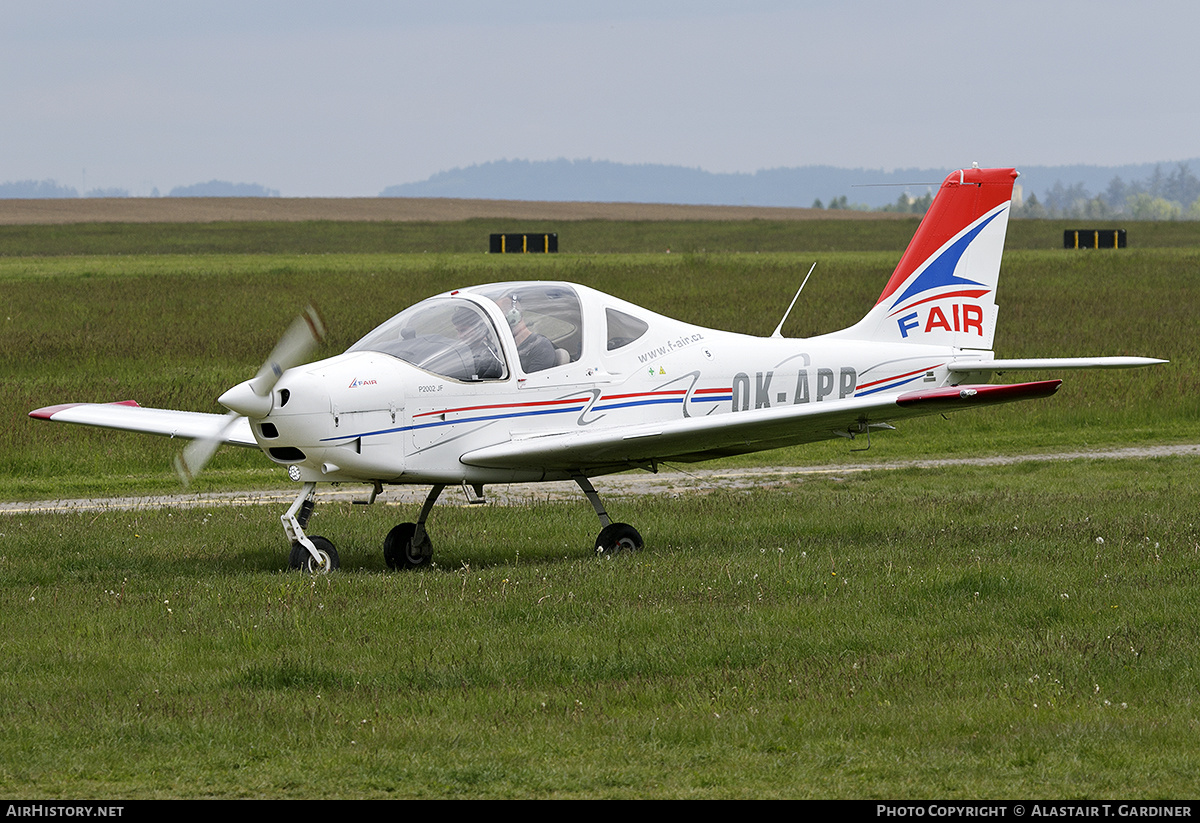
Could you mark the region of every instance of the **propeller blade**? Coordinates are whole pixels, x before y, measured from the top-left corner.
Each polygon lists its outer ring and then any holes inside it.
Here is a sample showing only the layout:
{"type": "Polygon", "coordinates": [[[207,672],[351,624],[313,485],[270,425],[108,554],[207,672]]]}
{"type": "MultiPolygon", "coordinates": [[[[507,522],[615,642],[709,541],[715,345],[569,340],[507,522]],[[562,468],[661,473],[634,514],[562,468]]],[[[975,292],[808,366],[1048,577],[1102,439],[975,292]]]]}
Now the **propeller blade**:
{"type": "Polygon", "coordinates": [[[326,330],[323,320],[316,308],[310,305],[291,324],[256,375],[250,382],[251,389],[260,397],[268,394],[284,371],[305,362],[325,338],[326,330]]]}
{"type": "Polygon", "coordinates": [[[242,416],[232,412],[226,416],[223,424],[212,436],[191,441],[175,459],[174,464],[176,472],[185,487],[189,485],[204,468],[220,446],[224,443],[224,435],[242,416]]]}

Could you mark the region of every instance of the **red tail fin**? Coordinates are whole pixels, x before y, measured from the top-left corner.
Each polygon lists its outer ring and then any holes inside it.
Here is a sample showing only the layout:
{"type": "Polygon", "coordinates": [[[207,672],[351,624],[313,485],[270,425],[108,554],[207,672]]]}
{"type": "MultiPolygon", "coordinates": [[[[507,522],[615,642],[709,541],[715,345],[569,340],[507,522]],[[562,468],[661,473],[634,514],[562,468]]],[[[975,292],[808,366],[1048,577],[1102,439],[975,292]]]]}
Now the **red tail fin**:
{"type": "Polygon", "coordinates": [[[956,171],[947,177],[873,309],[862,321],[839,335],[870,340],[956,346],[962,348],[990,349],[994,335],[996,310],[995,294],[1016,171],[1012,169],[971,169],[956,171]]]}

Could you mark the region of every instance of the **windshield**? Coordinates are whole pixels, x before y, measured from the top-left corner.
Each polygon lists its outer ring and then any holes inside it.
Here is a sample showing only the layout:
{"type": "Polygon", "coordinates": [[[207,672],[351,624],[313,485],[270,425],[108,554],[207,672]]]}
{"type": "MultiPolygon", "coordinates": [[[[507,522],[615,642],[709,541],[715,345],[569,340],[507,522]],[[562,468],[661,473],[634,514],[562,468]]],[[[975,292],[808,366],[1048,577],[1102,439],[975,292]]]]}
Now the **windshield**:
{"type": "Polygon", "coordinates": [[[467,300],[448,298],[433,298],[412,306],[378,327],[352,346],[346,351],[373,351],[393,356],[420,368],[448,378],[468,381],[506,378],[508,371],[494,327],[480,308],[467,300]]]}

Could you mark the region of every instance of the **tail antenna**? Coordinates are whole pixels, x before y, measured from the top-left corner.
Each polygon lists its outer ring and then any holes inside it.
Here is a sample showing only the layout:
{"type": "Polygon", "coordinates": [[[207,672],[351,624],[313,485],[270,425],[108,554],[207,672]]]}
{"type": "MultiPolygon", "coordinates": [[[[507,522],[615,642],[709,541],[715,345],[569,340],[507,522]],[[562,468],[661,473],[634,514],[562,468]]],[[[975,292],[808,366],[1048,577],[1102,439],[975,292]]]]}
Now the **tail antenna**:
{"type": "Polygon", "coordinates": [[[795,303],[813,271],[817,263],[814,262],[808,273],[802,282],[791,302],[783,317],[771,336],[773,338],[782,338],[781,330],[789,315],[795,303]]]}

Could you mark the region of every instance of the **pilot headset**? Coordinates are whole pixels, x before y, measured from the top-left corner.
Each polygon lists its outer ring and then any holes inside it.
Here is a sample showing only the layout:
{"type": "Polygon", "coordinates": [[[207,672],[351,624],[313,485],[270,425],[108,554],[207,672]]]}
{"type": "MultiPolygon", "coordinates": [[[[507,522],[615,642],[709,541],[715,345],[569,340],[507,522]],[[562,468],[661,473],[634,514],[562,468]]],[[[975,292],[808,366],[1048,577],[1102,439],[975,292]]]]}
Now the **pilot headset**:
{"type": "Polygon", "coordinates": [[[510,307],[505,316],[509,326],[514,328],[522,319],[522,314],[516,292],[510,296],[510,307]]]}

